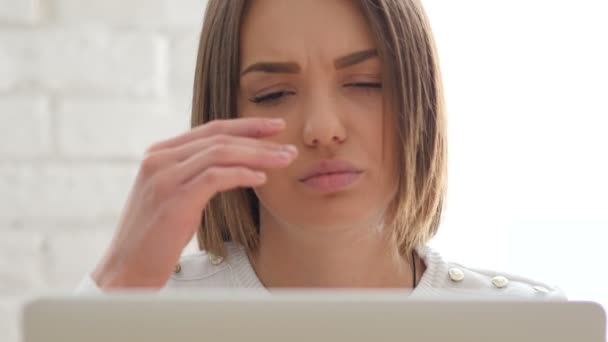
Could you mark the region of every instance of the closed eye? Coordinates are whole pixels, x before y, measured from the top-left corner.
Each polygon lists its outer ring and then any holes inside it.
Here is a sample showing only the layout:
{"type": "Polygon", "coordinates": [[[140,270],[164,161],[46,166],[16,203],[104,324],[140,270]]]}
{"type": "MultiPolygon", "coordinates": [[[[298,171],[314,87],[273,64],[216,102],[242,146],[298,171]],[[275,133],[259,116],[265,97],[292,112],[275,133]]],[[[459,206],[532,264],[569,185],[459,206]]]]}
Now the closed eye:
{"type": "Polygon", "coordinates": [[[382,87],[382,83],[376,82],[357,82],[353,83],[349,83],[344,86],[348,87],[367,88],[376,88],[381,89],[382,87]]]}
{"type": "Polygon", "coordinates": [[[252,102],[258,104],[271,102],[276,101],[287,95],[294,95],[295,93],[296,92],[288,91],[277,91],[279,92],[274,92],[258,96],[255,96],[249,99],[252,102]]]}
{"type": "MultiPolygon", "coordinates": [[[[286,91],[279,91],[266,94],[258,96],[255,96],[249,99],[253,103],[258,104],[269,103],[277,101],[286,96],[295,94],[295,92],[284,90],[286,91]]],[[[362,88],[367,88],[382,89],[382,83],[378,82],[355,82],[353,83],[349,83],[345,85],[345,87],[362,88]]]]}

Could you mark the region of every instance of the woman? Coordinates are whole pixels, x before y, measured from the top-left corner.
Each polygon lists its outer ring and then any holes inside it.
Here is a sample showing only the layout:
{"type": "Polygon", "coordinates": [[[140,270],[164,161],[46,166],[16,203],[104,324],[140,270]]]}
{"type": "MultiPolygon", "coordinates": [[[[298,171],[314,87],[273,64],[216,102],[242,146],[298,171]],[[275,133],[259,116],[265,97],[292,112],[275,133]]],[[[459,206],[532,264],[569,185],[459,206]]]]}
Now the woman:
{"type": "Polygon", "coordinates": [[[81,286],[81,291],[102,291],[120,288],[244,287],[275,288],[411,288],[415,294],[472,290],[480,294],[499,293],[525,297],[562,298],[560,290],[522,278],[489,271],[475,270],[447,262],[425,245],[438,229],[446,185],[446,126],[439,68],[431,31],[421,4],[416,0],[292,0],[209,0],[200,42],[194,90],[192,131],[155,144],[146,153],[115,236],[103,259],[81,286]],[[202,252],[179,260],[182,250],[196,232],[202,252]]]}

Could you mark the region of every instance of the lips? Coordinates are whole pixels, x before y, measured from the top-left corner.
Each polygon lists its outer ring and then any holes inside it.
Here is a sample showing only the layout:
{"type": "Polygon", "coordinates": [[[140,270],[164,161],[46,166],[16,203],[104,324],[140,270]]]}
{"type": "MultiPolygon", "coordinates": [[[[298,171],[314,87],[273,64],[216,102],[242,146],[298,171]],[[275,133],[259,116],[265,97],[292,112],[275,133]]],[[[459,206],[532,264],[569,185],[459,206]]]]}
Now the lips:
{"type": "Polygon", "coordinates": [[[311,168],[307,170],[304,174],[299,180],[302,182],[306,182],[316,177],[331,175],[344,174],[358,174],[364,172],[347,161],[335,159],[325,159],[327,160],[322,160],[314,164],[311,168]]]}

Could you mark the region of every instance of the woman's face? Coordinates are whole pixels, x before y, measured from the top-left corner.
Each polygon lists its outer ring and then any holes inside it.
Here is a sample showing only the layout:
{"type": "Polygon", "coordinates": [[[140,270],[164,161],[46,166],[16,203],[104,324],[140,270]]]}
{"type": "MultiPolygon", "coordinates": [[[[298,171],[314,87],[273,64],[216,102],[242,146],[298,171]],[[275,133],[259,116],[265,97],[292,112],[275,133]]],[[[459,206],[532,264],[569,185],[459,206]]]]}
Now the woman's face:
{"type": "MultiPolygon", "coordinates": [[[[298,158],[285,169],[267,170],[268,182],[256,190],[264,216],[285,224],[328,229],[378,223],[396,191],[396,176],[394,172],[393,127],[388,113],[383,113],[383,96],[387,89],[382,89],[381,64],[376,52],[377,47],[364,16],[352,0],[253,0],[243,19],[240,42],[241,77],[238,99],[238,110],[241,117],[283,118],[287,124],[285,131],[267,140],[296,145],[299,151],[298,158]],[[344,161],[357,171],[310,178],[306,180],[311,171],[333,172],[331,161],[344,161]]],[[[338,164],[337,171],[344,170],[344,165],[338,164]]]]}

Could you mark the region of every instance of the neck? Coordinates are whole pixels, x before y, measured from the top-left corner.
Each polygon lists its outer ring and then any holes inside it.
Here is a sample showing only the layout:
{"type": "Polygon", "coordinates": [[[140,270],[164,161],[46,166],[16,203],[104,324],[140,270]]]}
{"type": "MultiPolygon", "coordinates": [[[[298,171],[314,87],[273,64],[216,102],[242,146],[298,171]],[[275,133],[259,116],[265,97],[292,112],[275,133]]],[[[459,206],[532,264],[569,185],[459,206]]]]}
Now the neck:
{"type": "Polygon", "coordinates": [[[411,258],[396,256],[396,248],[391,248],[383,229],[364,227],[354,227],[346,229],[317,229],[313,227],[299,227],[279,225],[277,221],[264,219],[266,215],[261,215],[260,244],[255,254],[250,256],[254,268],[262,283],[269,288],[412,288],[414,282],[411,258]]]}

